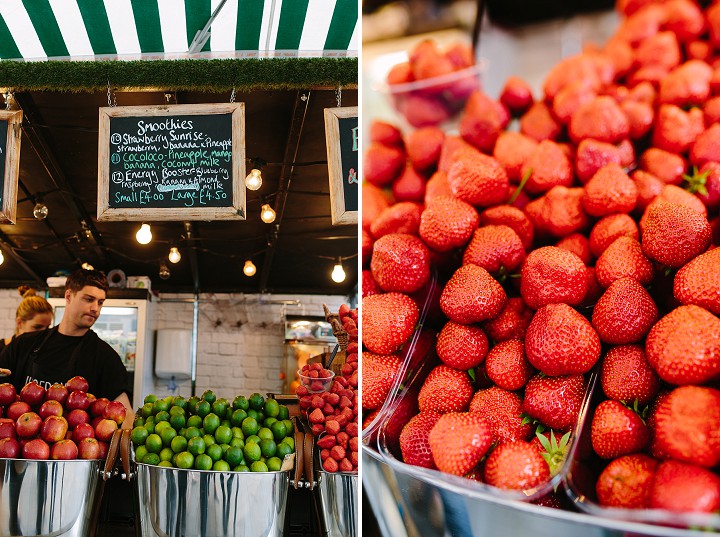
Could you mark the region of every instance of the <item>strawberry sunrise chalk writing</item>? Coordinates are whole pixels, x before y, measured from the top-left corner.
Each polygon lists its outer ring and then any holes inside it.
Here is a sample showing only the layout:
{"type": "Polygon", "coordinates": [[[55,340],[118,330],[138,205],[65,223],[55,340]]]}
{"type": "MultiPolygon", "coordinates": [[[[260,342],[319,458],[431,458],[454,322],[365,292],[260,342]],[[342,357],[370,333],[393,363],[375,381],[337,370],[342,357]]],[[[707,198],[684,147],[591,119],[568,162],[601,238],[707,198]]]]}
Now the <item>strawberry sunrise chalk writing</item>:
{"type": "Polygon", "coordinates": [[[143,208],[232,207],[232,114],[219,114],[154,117],[110,117],[109,156],[109,208],[143,208]]]}

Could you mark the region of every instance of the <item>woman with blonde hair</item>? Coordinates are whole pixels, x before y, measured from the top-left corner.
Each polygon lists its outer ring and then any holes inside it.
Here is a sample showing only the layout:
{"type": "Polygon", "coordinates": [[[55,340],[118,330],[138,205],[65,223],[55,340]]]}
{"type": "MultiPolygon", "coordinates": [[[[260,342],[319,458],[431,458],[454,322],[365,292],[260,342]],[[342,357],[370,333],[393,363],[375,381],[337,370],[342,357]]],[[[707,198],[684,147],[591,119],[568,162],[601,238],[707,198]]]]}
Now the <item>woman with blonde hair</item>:
{"type": "Polygon", "coordinates": [[[16,329],[15,334],[11,337],[0,340],[0,352],[15,337],[28,332],[33,332],[45,330],[52,324],[53,318],[53,308],[45,298],[37,295],[35,290],[25,285],[18,286],[18,291],[23,298],[16,311],[16,329]]]}

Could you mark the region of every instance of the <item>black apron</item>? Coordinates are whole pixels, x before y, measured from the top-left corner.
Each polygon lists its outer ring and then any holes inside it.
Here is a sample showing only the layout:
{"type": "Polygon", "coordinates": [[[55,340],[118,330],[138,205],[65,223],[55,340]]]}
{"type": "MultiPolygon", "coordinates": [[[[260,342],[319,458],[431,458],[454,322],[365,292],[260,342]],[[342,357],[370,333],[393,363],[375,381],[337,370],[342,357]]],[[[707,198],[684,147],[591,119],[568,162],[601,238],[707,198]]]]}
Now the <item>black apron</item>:
{"type": "Polygon", "coordinates": [[[92,330],[88,330],[81,338],[80,342],[72,352],[68,361],[65,365],[60,368],[56,368],[48,373],[48,366],[37,361],[43,348],[53,333],[57,332],[59,326],[55,326],[47,331],[46,335],[41,340],[37,346],[32,350],[27,360],[26,370],[29,370],[31,378],[38,381],[48,382],[52,383],[57,382],[64,384],[68,380],[77,375],[77,363],[80,356],[84,353],[91,353],[97,351],[97,343],[98,337],[92,330]],[[48,376],[55,379],[53,381],[47,380],[48,376]]]}

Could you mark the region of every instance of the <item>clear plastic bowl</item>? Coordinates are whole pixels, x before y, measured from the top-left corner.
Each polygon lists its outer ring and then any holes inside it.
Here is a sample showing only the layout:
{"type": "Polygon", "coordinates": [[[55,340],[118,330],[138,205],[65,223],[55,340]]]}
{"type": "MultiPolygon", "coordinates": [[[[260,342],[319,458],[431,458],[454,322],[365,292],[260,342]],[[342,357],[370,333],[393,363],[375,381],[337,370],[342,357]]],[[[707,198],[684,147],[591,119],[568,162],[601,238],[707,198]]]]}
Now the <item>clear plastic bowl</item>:
{"type": "Polygon", "coordinates": [[[335,373],[330,371],[330,377],[319,377],[313,378],[302,373],[302,370],[298,370],[297,372],[300,383],[308,389],[310,393],[318,393],[330,390],[335,373]]]}

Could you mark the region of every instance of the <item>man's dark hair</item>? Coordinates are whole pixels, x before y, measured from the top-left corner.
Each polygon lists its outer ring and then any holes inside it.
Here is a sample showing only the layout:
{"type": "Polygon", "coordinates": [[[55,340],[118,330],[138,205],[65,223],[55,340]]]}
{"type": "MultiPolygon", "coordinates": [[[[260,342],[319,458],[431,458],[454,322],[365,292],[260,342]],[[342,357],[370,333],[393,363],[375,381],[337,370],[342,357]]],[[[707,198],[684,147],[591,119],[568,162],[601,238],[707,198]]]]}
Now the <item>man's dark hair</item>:
{"type": "Polygon", "coordinates": [[[76,293],[86,286],[93,286],[99,288],[107,293],[108,289],[108,284],[106,275],[102,271],[96,270],[88,270],[80,268],[73,272],[67,279],[65,285],[65,290],[69,290],[76,293]]]}

